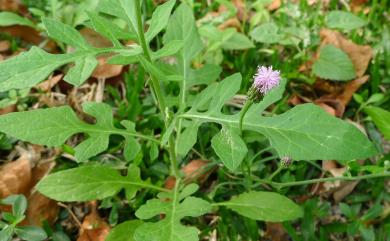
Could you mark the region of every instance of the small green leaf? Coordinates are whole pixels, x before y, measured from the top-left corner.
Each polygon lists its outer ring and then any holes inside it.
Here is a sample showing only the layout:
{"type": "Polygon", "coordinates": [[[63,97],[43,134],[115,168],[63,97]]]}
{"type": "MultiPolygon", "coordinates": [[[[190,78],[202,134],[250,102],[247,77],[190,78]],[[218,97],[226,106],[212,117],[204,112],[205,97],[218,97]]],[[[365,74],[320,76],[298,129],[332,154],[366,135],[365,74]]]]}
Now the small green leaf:
{"type": "Polygon", "coordinates": [[[79,86],[89,78],[98,64],[98,62],[94,55],[89,55],[84,57],[77,60],[76,60],[75,64],[64,77],[64,80],[71,84],[75,86],[79,86]]]}
{"type": "Polygon", "coordinates": [[[145,35],[147,41],[149,42],[160,32],[167,26],[170,15],[173,8],[175,4],[176,0],[170,0],[159,6],[154,10],[149,28],[145,35]]]}
{"type": "Polygon", "coordinates": [[[12,207],[12,211],[15,216],[19,218],[23,216],[27,208],[27,199],[22,195],[18,195],[14,202],[12,207]]]}
{"type": "Polygon", "coordinates": [[[212,147],[216,153],[221,159],[224,164],[229,170],[233,171],[237,169],[243,160],[248,151],[245,142],[241,138],[238,132],[238,130],[230,127],[223,127],[217,135],[212,138],[211,143],[212,147]]]}
{"type": "Polygon", "coordinates": [[[226,50],[241,50],[245,49],[254,48],[255,47],[251,40],[245,35],[241,33],[234,31],[234,32],[231,37],[226,40],[222,43],[221,47],[226,50]]]}
{"type": "Polygon", "coordinates": [[[50,38],[52,38],[57,41],[60,42],[64,43],[68,45],[82,49],[86,49],[90,48],[86,41],[78,31],[72,27],[61,22],[53,19],[47,18],[43,18],[42,21],[45,27],[50,38]]]}
{"type": "Polygon", "coordinates": [[[265,23],[259,26],[258,26],[251,31],[249,35],[256,41],[259,42],[272,44],[270,43],[275,43],[279,42],[282,38],[281,34],[279,34],[279,29],[277,25],[273,23],[265,23]]]}
{"type": "Polygon", "coordinates": [[[113,196],[114,195],[124,188],[126,192],[130,192],[129,196],[133,196],[138,189],[143,188],[154,188],[154,186],[140,179],[138,167],[132,165],[128,176],[121,176],[116,170],[106,166],[96,166],[86,166],[70,169],[52,174],[46,177],[39,182],[37,186],[38,191],[51,198],[60,201],[81,201],[98,200],[113,196]],[[135,174],[137,176],[131,176],[135,174]]]}
{"type": "Polygon", "coordinates": [[[326,23],[327,27],[332,28],[336,28],[346,30],[351,30],[362,27],[366,25],[367,25],[367,21],[349,12],[336,10],[334,11],[330,11],[327,16],[326,19],[326,23]]]}
{"type": "Polygon", "coordinates": [[[189,88],[195,85],[203,85],[201,84],[208,85],[217,80],[220,75],[221,71],[222,73],[222,68],[217,65],[210,64],[206,64],[201,68],[193,70],[191,69],[188,77],[188,81],[187,88],[189,88]]]}
{"type": "Polygon", "coordinates": [[[178,142],[177,149],[177,153],[181,156],[185,156],[191,149],[195,144],[197,140],[197,135],[200,123],[191,123],[178,137],[177,144],[178,142]]]}
{"type": "Polygon", "coordinates": [[[372,107],[367,107],[364,109],[366,113],[370,116],[375,124],[378,128],[383,134],[386,139],[390,140],[390,112],[378,107],[370,106],[372,107]]]}
{"type": "Polygon", "coordinates": [[[298,218],[302,217],[303,213],[301,208],[291,200],[277,193],[271,192],[267,192],[253,191],[251,192],[245,193],[233,198],[230,200],[221,204],[238,213],[246,217],[256,220],[271,222],[280,222],[294,220],[298,218]]]}
{"type": "Polygon", "coordinates": [[[181,40],[172,40],[166,44],[160,49],[152,54],[152,59],[157,60],[157,59],[173,55],[175,54],[183,48],[183,41],[181,40]]]}
{"type": "Polygon", "coordinates": [[[131,220],[122,223],[114,227],[110,232],[105,240],[106,241],[136,241],[133,237],[136,229],[141,225],[143,224],[143,222],[139,220],[131,220]]]}
{"type": "Polygon", "coordinates": [[[34,28],[36,28],[35,24],[28,19],[20,16],[14,13],[10,12],[1,12],[0,15],[0,26],[4,26],[21,25],[28,26],[34,28]]]}
{"type": "Polygon", "coordinates": [[[39,241],[44,240],[47,238],[47,234],[46,233],[42,228],[30,226],[23,226],[15,228],[15,231],[19,238],[30,241],[39,241]]]}
{"type": "Polygon", "coordinates": [[[194,227],[183,226],[180,221],[185,217],[198,217],[210,211],[211,207],[210,203],[202,199],[194,197],[187,197],[197,190],[194,185],[189,186],[189,188],[185,188],[181,194],[178,190],[178,185],[176,185],[174,192],[168,193],[160,194],[160,199],[152,199],[148,201],[136,211],[136,216],[141,219],[148,219],[161,214],[165,214],[165,216],[162,220],[153,223],[151,222],[145,223],[136,229],[134,237],[136,241],[198,241],[198,230],[194,227]]]}
{"type": "Polygon", "coordinates": [[[322,47],[320,51],[320,57],[315,62],[312,70],[314,74],[321,78],[326,79],[344,81],[350,80],[356,77],[356,73],[352,62],[346,53],[341,50],[342,49],[337,48],[332,45],[327,45],[322,47]]]}
{"type": "Polygon", "coordinates": [[[0,230],[0,241],[10,241],[12,237],[13,233],[13,231],[14,231],[12,226],[8,226],[6,227],[2,230],[0,230]]]}

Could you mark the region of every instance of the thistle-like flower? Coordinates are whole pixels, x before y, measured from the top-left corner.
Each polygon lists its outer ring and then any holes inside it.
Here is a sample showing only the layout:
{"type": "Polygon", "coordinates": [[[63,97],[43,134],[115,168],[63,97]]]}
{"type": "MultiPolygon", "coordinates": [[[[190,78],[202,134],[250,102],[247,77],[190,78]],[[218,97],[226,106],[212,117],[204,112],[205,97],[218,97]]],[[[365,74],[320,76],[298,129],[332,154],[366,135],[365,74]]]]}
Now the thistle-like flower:
{"type": "Polygon", "coordinates": [[[263,95],[267,94],[271,89],[279,85],[280,81],[280,71],[272,69],[272,66],[268,67],[268,68],[264,66],[259,66],[257,70],[257,72],[254,76],[253,88],[254,88],[263,95]]]}

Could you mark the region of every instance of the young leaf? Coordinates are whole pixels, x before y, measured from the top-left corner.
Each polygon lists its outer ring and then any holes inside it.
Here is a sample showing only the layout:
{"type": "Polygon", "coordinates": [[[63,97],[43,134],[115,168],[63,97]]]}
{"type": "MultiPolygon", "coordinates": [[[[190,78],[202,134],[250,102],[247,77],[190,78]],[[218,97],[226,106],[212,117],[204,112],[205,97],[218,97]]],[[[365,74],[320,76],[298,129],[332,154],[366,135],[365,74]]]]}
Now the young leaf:
{"type": "Polygon", "coordinates": [[[126,177],[119,174],[118,171],[107,166],[96,166],[86,166],[70,169],[52,174],[46,177],[39,182],[37,186],[38,191],[46,196],[59,201],[81,201],[98,200],[113,196],[122,189],[126,189],[126,192],[131,192],[130,197],[138,190],[142,188],[149,188],[161,190],[161,188],[156,187],[142,180],[138,177],[130,176],[139,171],[138,167],[131,165],[132,170],[126,177]]]}
{"type": "Polygon", "coordinates": [[[366,25],[367,25],[367,21],[349,12],[336,10],[334,11],[330,11],[327,16],[326,19],[326,25],[330,28],[337,28],[345,30],[351,30],[362,27],[366,25]]]}
{"type": "Polygon", "coordinates": [[[344,81],[350,80],[356,77],[356,73],[352,62],[346,53],[341,50],[342,49],[337,48],[332,45],[327,45],[322,47],[320,51],[320,57],[314,62],[312,70],[314,74],[321,78],[326,79],[344,81]]]}
{"type": "Polygon", "coordinates": [[[136,241],[198,241],[198,230],[194,227],[188,227],[181,224],[181,220],[185,217],[198,217],[210,211],[211,207],[210,203],[202,199],[189,196],[194,192],[193,185],[197,184],[193,184],[179,193],[178,186],[177,184],[173,192],[162,195],[160,195],[160,199],[152,199],[148,201],[136,211],[136,216],[141,219],[148,219],[161,214],[165,214],[165,217],[160,221],[153,223],[150,222],[142,224],[135,232],[134,237],[136,241]]]}
{"type": "Polygon", "coordinates": [[[152,16],[151,22],[148,30],[145,35],[146,40],[149,42],[160,32],[167,26],[170,15],[173,8],[175,4],[176,0],[170,0],[157,7],[153,13],[152,16]]]}
{"type": "MultiPolygon", "coordinates": [[[[332,117],[320,108],[312,104],[305,104],[297,106],[283,114],[272,117],[262,117],[260,112],[253,111],[257,109],[263,109],[266,105],[260,106],[261,108],[255,106],[254,109],[248,112],[244,119],[243,125],[243,129],[260,133],[269,139],[272,147],[275,149],[280,157],[287,156],[296,160],[313,160],[322,159],[347,160],[365,158],[375,155],[377,152],[373,145],[362,132],[352,125],[339,119],[332,117]]],[[[222,114],[221,109],[225,102],[233,97],[240,87],[241,79],[239,75],[233,75],[218,84],[211,85],[200,94],[189,111],[179,117],[198,121],[202,123],[207,122],[214,122],[226,127],[238,128],[239,114],[231,115],[222,114]]],[[[275,99],[279,98],[278,90],[269,93],[275,99]]],[[[268,104],[272,102],[266,97],[268,104]]]]}
{"type": "Polygon", "coordinates": [[[14,215],[19,218],[23,216],[27,208],[27,199],[22,195],[18,195],[15,200],[12,206],[12,211],[13,215],[14,215]]]}
{"type": "Polygon", "coordinates": [[[256,220],[271,222],[281,222],[293,220],[302,217],[303,213],[301,208],[291,200],[277,193],[271,192],[252,191],[252,192],[245,193],[233,198],[226,202],[220,204],[246,217],[256,220]]]}
{"type": "Polygon", "coordinates": [[[4,228],[5,229],[0,230],[0,241],[10,241],[12,237],[13,233],[13,228],[12,226],[8,226],[4,228]]]}
{"type": "Polygon", "coordinates": [[[78,48],[86,50],[90,48],[86,41],[78,31],[69,25],[67,25],[59,21],[53,19],[47,18],[43,18],[42,21],[50,38],[52,38],[58,42],[62,42],[68,45],[78,48]]]}
{"type": "Polygon", "coordinates": [[[105,240],[106,241],[137,241],[133,238],[135,230],[139,227],[139,226],[143,224],[143,222],[139,220],[131,220],[122,223],[114,227],[110,232],[105,240]]]}
{"type": "Polygon", "coordinates": [[[30,241],[41,241],[46,239],[47,238],[47,234],[46,233],[42,228],[30,226],[23,226],[15,228],[15,231],[19,238],[30,241]]]}
{"type": "Polygon", "coordinates": [[[375,124],[378,128],[383,134],[386,139],[390,140],[390,112],[378,107],[370,106],[371,107],[367,107],[364,109],[366,113],[370,116],[375,124]]]}
{"type": "Polygon", "coordinates": [[[138,135],[133,132],[129,132],[123,129],[118,129],[113,126],[112,110],[107,104],[99,103],[84,103],[83,108],[86,113],[95,117],[97,121],[94,125],[86,123],[80,120],[69,106],[58,107],[21,112],[16,112],[0,116],[0,130],[9,135],[19,139],[37,144],[51,146],[60,146],[71,136],[78,133],[86,133],[89,137],[75,148],[75,156],[78,161],[83,161],[104,151],[108,147],[109,137],[112,134],[120,134],[128,140],[138,135]]]}
{"type": "Polygon", "coordinates": [[[28,19],[20,16],[14,13],[10,12],[1,12],[0,15],[0,26],[4,26],[21,25],[28,26],[34,28],[36,28],[35,24],[28,19]]]}
{"type": "Polygon", "coordinates": [[[245,142],[241,138],[239,134],[238,129],[232,128],[233,127],[224,126],[221,130],[217,135],[213,137],[211,141],[212,147],[216,153],[221,159],[224,164],[229,170],[234,171],[241,163],[248,151],[245,142]]]}

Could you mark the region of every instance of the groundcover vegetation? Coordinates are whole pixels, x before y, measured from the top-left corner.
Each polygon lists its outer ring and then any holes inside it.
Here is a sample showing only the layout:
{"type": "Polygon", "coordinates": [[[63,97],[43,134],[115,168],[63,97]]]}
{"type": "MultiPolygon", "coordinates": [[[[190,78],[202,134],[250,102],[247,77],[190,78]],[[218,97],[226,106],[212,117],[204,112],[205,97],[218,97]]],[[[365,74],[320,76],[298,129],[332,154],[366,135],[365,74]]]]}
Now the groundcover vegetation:
{"type": "Polygon", "coordinates": [[[1,164],[0,169],[0,241],[18,240],[139,241],[254,240],[390,240],[389,150],[390,120],[388,87],[390,83],[390,58],[389,5],[388,1],[285,1],[279,0],[235,1],[70,0],[0,1],[0,133],[1,164]]]}

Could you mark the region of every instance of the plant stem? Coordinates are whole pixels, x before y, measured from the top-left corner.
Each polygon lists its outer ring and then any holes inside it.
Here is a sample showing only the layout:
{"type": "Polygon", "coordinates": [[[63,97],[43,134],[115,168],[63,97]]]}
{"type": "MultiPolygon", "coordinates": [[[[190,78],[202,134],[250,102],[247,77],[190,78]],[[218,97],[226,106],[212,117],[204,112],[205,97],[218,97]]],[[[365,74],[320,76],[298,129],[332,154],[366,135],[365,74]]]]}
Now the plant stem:
{"type": "Polygon", "coordinates": [[[240,112],[239,127],[240,135],[242,135],[243,124],[243,120],[245,115],[249,109],[252,104],[253,104],[253,100],[249,99],[248,98],[244,105],[241,111],[240,112]]]}
{"type": "MultiPolygon", "coordinates": [[[[145,58],[151,63],[154,61],[151,59],[149,47],[147,43],[145,38],[141,13],[140,0],[136,0],[136,12],[137,24],[139,43],[141,44],[144,54],[145,58]]],[[[159,106],[161,112],[165,123],[165,128],[168,128],[169,124],[169,120],[168,111],[166,106],[164,97],[162,93],[159,81],[154,75],[150,74],[151,78],[152,88],[156,96],[159,106]]],[[[168,149],[171,168],[171,174],[178,178],[179,176],[179,172],[177,164],[176,152],[175,147],[175,143],[172,135],[171,135],[168,142],[169,147],[168,149]]]]}
{"type": "Polygon", "coordinates": [[[352,181],[368,179],[377,178],[390,177],[390,172],[385,172],[387,173],[381,173],[364,175],[351,177],[343,177],[345,176],[339,177],[334,177],[322,178],[307,180],[302,181],[286,182],[287,183],[272,182],[271,180],[265,179],[257,179],[256,181],[260,182],[255,184],[254,185],[253,187],[261,186],[259,185],[263,184],[267,184],[272,186],[276,188],[290,187],[293,186],[305,185],[310,184],[323,182],[338,181],[340,180],[345,181],[352,181]]]}
{"type": "Polygon", "coordinates": [[[267,180],[272,181],[272,179],[284,169],[285,168],[281,165],[279,165],[277,169],[277,170],[274,171],[267,179],[267,180]]]}

